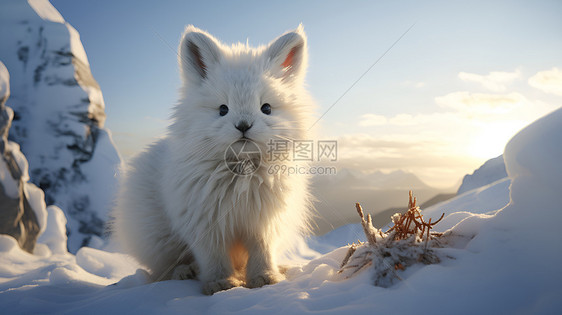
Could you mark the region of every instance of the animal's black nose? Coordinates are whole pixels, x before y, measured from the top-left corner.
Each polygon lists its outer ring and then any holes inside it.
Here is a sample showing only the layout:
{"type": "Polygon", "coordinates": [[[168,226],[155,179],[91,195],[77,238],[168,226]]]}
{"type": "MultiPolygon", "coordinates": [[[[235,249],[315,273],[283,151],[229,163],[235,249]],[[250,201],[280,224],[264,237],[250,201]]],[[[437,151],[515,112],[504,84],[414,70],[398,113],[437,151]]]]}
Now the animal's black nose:
{"type": "Polygon", "coordinates": [[[244,121],[240,121],[235,127],[239,130],[244,133],[252,127],[248,122],[244,121]]]}

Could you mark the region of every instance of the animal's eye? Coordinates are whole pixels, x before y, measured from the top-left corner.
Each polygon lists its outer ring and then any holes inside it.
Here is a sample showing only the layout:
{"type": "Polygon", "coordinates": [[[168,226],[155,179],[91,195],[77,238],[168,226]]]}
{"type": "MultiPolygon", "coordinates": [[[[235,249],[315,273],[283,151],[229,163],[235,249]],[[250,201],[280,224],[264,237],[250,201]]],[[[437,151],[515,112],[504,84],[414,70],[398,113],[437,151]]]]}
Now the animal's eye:
{"type": "Polygon", "coordinates": [[[271,114],[271,108],[270,104],[266,103],[262,105],[261,110],[264,114],[269,115],[271,114]]]}
{"type": "Polygon", "coordinates": [[[220,105],[219,110],[220,116],[225,116],[227,114],[229,110],[228,106],[223,104],[224,105],[220,105]]]}

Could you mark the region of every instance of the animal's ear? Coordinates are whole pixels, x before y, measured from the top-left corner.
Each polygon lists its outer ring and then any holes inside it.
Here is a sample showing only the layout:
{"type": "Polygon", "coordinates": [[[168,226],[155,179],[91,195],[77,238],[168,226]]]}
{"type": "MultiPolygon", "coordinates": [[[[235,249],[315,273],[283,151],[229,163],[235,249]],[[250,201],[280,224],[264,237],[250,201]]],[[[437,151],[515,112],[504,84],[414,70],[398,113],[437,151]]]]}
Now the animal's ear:
{"type": "Polygon", "coordinates": [[[178,54],[180,71],[184,80],[197,83],[203,81],[207,77],[209,70],[221,61],[222,54],[219,41],[209,34],[189,24],[183,33],[179,48],[178,54]]]}
{"type": "Polygon", "coordinates": [[[272,76],[280,78],[285,82],[292,83],[303,80],[307,65],[307,39],[302,24],[295,30],[286,33],[270,43],[265,53],[269,64],[269,70],[272,76]]]}

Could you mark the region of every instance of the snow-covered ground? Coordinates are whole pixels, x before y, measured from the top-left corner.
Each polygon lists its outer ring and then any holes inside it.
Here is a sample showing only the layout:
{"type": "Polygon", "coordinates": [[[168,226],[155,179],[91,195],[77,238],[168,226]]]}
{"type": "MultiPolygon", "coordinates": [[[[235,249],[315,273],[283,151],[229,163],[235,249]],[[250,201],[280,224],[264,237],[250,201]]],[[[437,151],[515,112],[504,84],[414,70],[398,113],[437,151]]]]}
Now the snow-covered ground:
{"type": "Polygon", "coordinates": [[[562,307],[562,274],[558,268],[562,263],[562,240],[558,231],[562,217],[562,206],[558,199],[562,185],[561,148],[558,144],[562,136],[562,108],[538,120],[517,134],[506,147],[504,157],[509,178],[465,193],[444,203],[426,209],[425,216],[434,218],[445,212],[444,222],[437,225],[436,230],[451,229],[470,238],[451,247],[437,250],[449,258],[436,265],[416,265],[398,273],[402,280],[388,288],[374,287],[371,269],[366,269],[349,280],[336,273],[347,250],[343,245],[363,237],[360,225],[344,226],[326,235],[308,240],[308,245],[320,253],[311,252],[305,245],[301,246],[300,263],[294,263],[287,273],[287,280],[257,289],[236,288],[209,296],[201,295],[199,282],[194,280],[147,283],[145,274],[130,257],[116,252],[83,247],[74,256],[65,251],[64,218],[61,211],[49,207],[47,228],[34,255],[21,251],[12,237],[0,236],[0,303],[3,313],[70,313],[83,314],[144,313],[167,314],[204,313],[284,314],[289,313],[371,313],[410,314],[414,313],[451,314],[556,314],[562,307]]]}

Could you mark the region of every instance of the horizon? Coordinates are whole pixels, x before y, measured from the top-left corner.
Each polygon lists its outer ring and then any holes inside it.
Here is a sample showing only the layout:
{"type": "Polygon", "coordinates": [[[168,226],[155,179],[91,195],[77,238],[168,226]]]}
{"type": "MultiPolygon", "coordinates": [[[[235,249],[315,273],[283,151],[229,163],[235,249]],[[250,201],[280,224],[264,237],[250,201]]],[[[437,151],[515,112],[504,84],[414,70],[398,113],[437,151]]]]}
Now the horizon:
{"type": "Polygon", "coordinates": [[[562,11],[562,4],[548,1],[529,3],[498,2],[492,3],[480,2],[468,4],[433,1],[429,3],[370,3],[360,6],[329,1],[321,4],[288,2],[283,4],[254,2],[207,4],[169,1],[152,8],[149,4],[126,1],[117,3],[52,0],[52,4],[79,33],[89,59],[92,71],[104,94],[108,127],[122,156],[128,160],[165,132],[171,107],[175,104],[180,84],[175,50],[184,26],[190,24],[206,30],[226,44],[248,41],[251,46],[265,45],[284,32],[302,23],[309,40],[310,57],[307,84],[318,106],[320,139],[338,140],[338,170],[347,168],[367,173],[401,170],[412,173],[430,186],[438,188],[452,187],[486,161],[503,153],[503,147],[515,133],[536,119],[559,107],[561,93],[559,83],[562,77],[562,22],[556,13],[562,11]],[[345,94],[347,90],[414,23],[413,28],[400,40],[345,94]]]}

